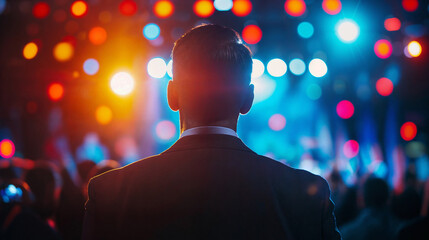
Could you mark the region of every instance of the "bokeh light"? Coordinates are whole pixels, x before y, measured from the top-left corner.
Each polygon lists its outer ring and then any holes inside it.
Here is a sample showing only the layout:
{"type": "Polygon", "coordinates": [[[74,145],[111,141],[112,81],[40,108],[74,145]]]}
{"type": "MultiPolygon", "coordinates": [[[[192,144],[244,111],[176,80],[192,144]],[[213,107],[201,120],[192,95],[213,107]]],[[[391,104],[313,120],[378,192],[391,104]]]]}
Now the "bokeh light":
{"type": "Polygon", "coordinates": [[[119,72],[114,75],[113,76],[110,81],[110,87],[113,92],[118,95],[123,96],[129,95],[134,89],[135,82],[134,79],[129,73],[125,72],[119,72]]]}
{"type": "Polygon", "coordinates": [[[206,18],[210,16],[215,12],[215,8],[212,1],[208,0],[198,0],[194,3],[193,8],[193,10],[196,15],[203,18],[206,18]]]}
{"type": "Polygon", "coordinates": [[[84,1],[76,1],[71,5],[70,10],[72,15],[77,18],[82,17],[86,15],[88,10],[88,6],[86,2],[84,1]]]}
{"type": "Polygon", "coordinates": [[[63,97],[64,93],[64,88],[62,84],[58,83],[51,83],[48,88],[48,94],[49,98],[53,101],[57,101],[61,99],[63,97]]]}
{"type": "Polygon", "coordinates": [[[57,44],[56,44],[53,50],[53,54],[55,59],[60,62],[64,62],[69,60],[72,58],[74,53],[74,49],[72,45],[68,42],[61,42],[57,44]]]}
{"type": "Polygon", "coordinates": [[[341,1],[339,0],[323,0],[322,5],[323,10],[327,13],[331,15],[335,15],[339,13],[341,11],[342,7],[341,1]]]}
{"type": "Polygon", "coordinates": [[[398,31],[401,27],[401,21],[397,18],[387,18],[384,22],[384,26],[387,31],[398,31]]]}
{"type": "Polygon", "coordinates": [[[300,37],[305,38],[309,38],[313,35],[314,31],[314,28],[312,24],[308,22],[303,22],[299,24],[297,28],[297,31],[300,37]]]}
{"type": "Polygon", "coordinates": [[[402,5],[404,9],[405,10],[409,12],[411,12],[416,11],[419,5],[418,0],[402,0],[402,5]]]}
{"type": "Polygon", "coordinates": [[[271,78],[267,77],[261,77],[259,78],[255,78],[251,80],[251,82],[254,86],[254,103],[258,103],[268,99],[269,98],[273,95],[276,89],[277,84],[276,81],[271,78]]]}
{"type": "Polygon", "coordinates": [[[214,6],[216,10],[221,11],[228,11],[232,9],[233,5],[233,1],[231,0],[215,0],[214,2],[214,6]]]}
{"type": "Polygon", "coordinates": [[[285,128],[286,124],[286,119],[283,115],[279,114],[273,114],[269,119],[268,124],[271,129],[275,131],[279,131],[285,128]]]}
{"type": "Polygon", "coordinates": [[[153,10],[156,16],[160,18],[167,18],[171,16],[173,14],[174,10],[174,6],[172,2],[168,0],[161,0],[156,2],[153,8],[153,10]]]}
{"type": "Polygon", "coordinates": [[[353,140],[348,140],[343,146],[343,151],[344,155],[348,158],[352,158],[356,156],[359,152],[359,143],[357,141],[353,140]]]}
{"type": "Polygon", "coordinates": [[[171,78],[173,78],[173,70],[172,72],[173,68],[172,70],[173,66],[173,61],[171,60],[170,59],[166,67],[167,75],[171,78]]]}
{"type": "Polygon", "coordinates": [[[261,77],[263,74],[265,70],[265,66],[264,66],[263,62],[258,59],[252,59],[253,64],[252,69],[251,77],[252,79],[261,77]]]}
{"type": "Polygon", "coordinates": [[[312,60],[311,60],[309,64],[309,71],[312,76],[319,78],[325,76],[328,70],[326,63],[321,59],[316,58],[312,60]]]}
{"type": "Polygon", "coordinates": [[[88,37],[90,42],[95,45],[99,45],[103,44],[106,41],[107,37],[107,33],[105,29],[101,27],[97,26],[98,27],[93,27],[89,32],[89,33],[88,37]]]}
{"type": "Polygon", "coordinates": [[[356,23],[356,22],[350,19],[344,19],[342,20],[341,20],[337,23],[335,28],[337,37],[343,42],[346,43],[351,43],[355,41],[359,35],[360,31],[359,27],[356,23]]]}
{"type": "Polygon", "coordinates": [[[352,117],[355,109],[354,106],[350,101],[346,100],[343,100],[339,102],[336,107],[336,111],[339,117],[343,119],[348,119],[352,117]]]}
{"type": "Polygon", "coordinates": [[[97,106],[95,113],[95,117],[97,122],[102,125],[105,125],[111,122],[113,115],[112,111],[108,106],[102,105],[98,107],[97,106]]]}
{"type": "Polygon", "coordinates": [[[285,12],[294,17],[298,17],[303,15],[305,13],[306,9],[306,5],[304,1],[302,0],[286,0],[285,4],[284,5],[285,12]]]}
{"type": "Polygon", "coordinates": [[[252,5],[251,1],[247,0],[234,0],[233,3],[232,11],[236,16],[240,17],[244,17],[250,14],[252,10],[252,5]]]}
{"type": "Polygon", "coordinates": [[[262,30],[256,25],[247,25],[243,30],[242,32],[242,36],[244,41],[249,44],[256,44],[261,40],[262,36],[262,30]]]}
{"type": "Polygon", "coordinates": [[[124,0],[120,3],[119,8],[119,10],[122,15],[126,16],[130,16],[134,15],[137,11],[137,5],[135,1],[131,0],[124,0]]]}
{"type": "Polygon", "coordinates": [[[284,75],[287,71],[287,66],[285,62],[281,59],[277,58],[270,60],[267,65],[267,70],[270,75],[276,77],[280,77],[284,75]]]}
{"type": "Polygon", "coordinates": [[[144,37],[148,39],[149,40],[153,40],[157,38],[160,34],[161,31],[159,26],[157,24],[153,23],[148,23],[143,29],[143,33],[144,37]]]}
{"type": "Polygon", "coordinates": [[[45,2],[37,2],[33,7],[32,12],[34,17],[40,19],[46,18],[49,15],[50,11],[50,6],[45,2]]]}
{"type": "Polygon", "coordinates": [[[297,75],[297,76],[301,75],[305,72],[306,68],[304,61],[298,58],[293,58],[289,64],[289,68],[292,74],[297,75]]]}
{"type": "Polygon", "coordinates": [[[378,57],[384,59],[385,59],[391,56],[392,52],[392,46],[390,42],[388,40],[384,39],[381,39],[377,41],[374,46],[374,51],[377,56],[378,57]]]}
{"type": "Polygon", "coordinates": [[[3,12],[6,8],[7,3],[6,0],[0,0],[0,14],[4,13],[3,12]]]}
{"type": "Polygon", "coordinates": [[[383,77],[383,78],[378,79],[376,83],[376,89],[379,94],[383,96],[389,96],[393,91],[394,86],[391,80],[387,78],[383,77]]]}
{"type": "Polygon", "coordinates": [[[26,44],[23,49],[23,54],[24,58],[28,60],[32,59],[37,56],[38,51],[38,47],[34,42],[30,42],[26,44]]]}
{"type": "Polygon", "coordinates": [[[92,58],[86,59],[83,65],[83,69],[86,74],[91,75],[95,75],[99,70],[99,64],[97,60],[92,58]]]}
{"type": "Polygon", "coordinates": [[[410,141],[414,139],[417,133],[417,129],[416,125],[412,122],[411,123],[410,121],[403,124],[400,129],[400,134],[402,138],[406,141],[410,141]]]}
{"type": "Polygon", "coordinates": [[[415,41],[411,41],[407,46],[407,51],[411,57],[416,57],[420,56],[421,52],[422,52],[422,48],[419,42],[415,41]]]}
{"type": "Polygon", "coordinates": [[[165,76],[167,69],[167,65],[163,58],[156,57],[158,58],[154,58],[149,61],[147,67],[147,71],[150,76],[154,78],[162,78],[165,76]]]}
{"type": "Polygon", "coordinates": [[[158,122],[155,128],[156,134],[159,139],[164,140],[169,140],[173,138],[176,134],[176,127],[173,122],[172,122],[168,120],[164,120],[159,122],[158,122]]]}
{"type": "Polygon", "coordinates": [[[312,100],[317,100],[321,97],[322,93],[322,89],[321,88],[318,84],[314,83],[308,86],[306,90],[307,97],[312,100]]]}
{"type": "Polygon", "coordinates": [[[0,156],[3,158],[11,158],[15,153],[15,146],[13,142],[11,140],[7,139],[2,139],[4,140],[0,141],[0,156]]]}

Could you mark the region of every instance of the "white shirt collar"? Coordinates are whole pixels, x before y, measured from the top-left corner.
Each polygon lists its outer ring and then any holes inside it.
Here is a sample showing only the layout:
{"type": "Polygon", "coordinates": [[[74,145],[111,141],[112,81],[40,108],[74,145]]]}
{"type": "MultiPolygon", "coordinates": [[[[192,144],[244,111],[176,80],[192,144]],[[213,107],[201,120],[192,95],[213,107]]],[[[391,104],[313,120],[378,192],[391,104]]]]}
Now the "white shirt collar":
{"type": "Polygon", "coordinates": [[[237,133],[233,130],[229,128],[218,126],[199,126],[201,127],[196,127],[189,129],[185,130],[181,135],[180,138],[187,136],[193,135],[208,134],[221,134],[228,135],[236,137],[238,137],[237,133]]]}

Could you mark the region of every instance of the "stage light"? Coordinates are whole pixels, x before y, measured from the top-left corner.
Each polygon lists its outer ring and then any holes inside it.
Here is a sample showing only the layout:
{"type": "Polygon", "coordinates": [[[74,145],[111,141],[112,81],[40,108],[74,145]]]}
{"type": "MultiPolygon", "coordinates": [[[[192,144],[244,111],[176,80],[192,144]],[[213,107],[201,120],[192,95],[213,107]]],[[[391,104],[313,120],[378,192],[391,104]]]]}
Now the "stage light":
{"type": "Polygon", "coordinates": [[[308,86],[306,90],[307,97],[311,99],[312,100],[316,100],[320,98],[322,94],[322,90],[318,84],[313,83],[308,86]]]}
{"type": "Polygon", "coordinates": [[[148,39],[149,40],[153,40],[157,38],[160,34],[160,28],[157,24],[153,23],[148,23],[143,29],[143,33],[144,37],[148,39]]]}
{"type": "Polygon", "coordinates": [[[350,43],[354,42],[357,38],[359,36],[360,30],[357,24],[353,20],[349,19],[343,19],[337,23],[335,28],[337,37],[343,42],[346,43],[350,43]]]}
{"type": "Polygon", "coordinates": [[[377,56],[378,57],[384,59],[385,59],[391,56],[392,51],[392,47],[391,43],[388,40],[382,39],[376,42],[374,46],[374,51],[377,56]]]}
{"type": "Polygon", "coordinates": [[[0,156],[3,158],[11,158],[15,153],[15,146],[13,142],[11,140],[7,139],[2,139],[4,140],[0,141],[0,156]]]}
{"type": "Polygon", "coordinates": [[[323,60],[316,58],[312,60],[311,60],[309,64],[309,71],[312,76],[319,78],[325,76],[328,70],[326,63],[323,60]]]}
{"type": "Polygon", "coordinates": [[[252,10],[252,5],[251,1],[247,0],[234,0],[233,3],[232,11],[236,16],[240,17],[244,17],[250,14],[252,10]]]}
{"type": "Polygon", "coordinates": [[[214,8],[215,6],[216,10],[221,11],[228,11],[232,9],[233,5],[233,1],[231,0],[215,0],[214,3],[214,8]]]}
{"type": "Polygon", "coordinates": [[[312,24],[308,22],[303,22],[299,24],[297,28],[298,35],[303,38],[309,38],[313,35],[314,31],[314,28],[312,24]]]}
{"type": "Polygon", "coordinates": [[[254,86],[254,103],[258,103],[263,101],[267,99],[273,95],[276,89],[276,85],[277,85],[276,81],[268,77],[259,77],[261,78],[256,78],[251,80],[251,82],[254,86]]]}
{"type": "Polygon", "coordinates": [[[331,15],[335,15],[339,13],[341,11],[342,7],[341,1],[339,0],[323,0],[322,5],[323,10],[327,13],[331,15]]]}
{"type": "Polygon", "coordinates": [[[89,75],[93,75],[97,73],[99,69],[99,64],[97,60],[92,58],[89,58],[84,62],[83,67],[84,72],[89,75]]]}
{"type": "Polygon", "coordinates": [[[346,100],[343,100],[339,102],[336,107],[336,111],[339,117],[343,119],[348,119],[352,117],[354,113],[354,106],[350,101],[346,100]]]}
{"type": "Polygon", "coordinates": [[[77,18],[82,17],[86,15],[88,10],[88,6],[86,2],[84,1],[75,1],[71,6],[70,10],[72,15],[77,18]]]}
{"type": "Polygon", "coordinates": [[[384,77],[379,79],[378,79],[376,83],[376,89],[379,94],[383,96],[389,96],[392,92],[394,87],[392,81],[389,79],[384,77]]]}
{"type": "Polygon", "coordinates": [[[173,122],[167,120],[163,120],[163,121],[158,122],[155,129],[157,137],[162,140],[169,140],[173,138],[176,134],[176,128],[173,122]]]}
{"type": "Polygon", "coordinates": [[[401,23],[399,19],[397,18],[387,18],[384,22],[384,26],[387,31],[398,31],[401,27],[401,23]]]}
{"type": "Polygon", "coordinates": [[[28,60],[32,59],[37,55],[38,51],[38,47],[34,42],[30,42],[26,44],[23,49],[23,54],[24,58],[28,60]]]}
{"type": "Polygon", "coordinates": [[[302,0],[286,0],[285,4],[284,5],[285,12],[294,17],[298,17],[303,15],[305,13],[306,9],[306,5],[304,1],[302,0]]]}
{"type": "Polygon", "coordinates": [[[95,112],[95,117],[97,122],[102,125],[105,125],[111,122],[113,114],[111,109],[108,107],[104,105],[98,106],[95,112]]]}
{"type": "Polygon", "coordinates": [[[286,124],[286,119],[283,115],[279,114],[275,114],[270,117],[268,124],[271,129],[275,131],[279,131],[285,128],[286,124]]]}
{"type": "Polygon", "coordinates": [[[198,0],[194,3],[193,8],[193,10],[196,15],[202,18],[206,18],[212,15],[215,11],[215,9],[213,5],[213,2],[209,0],[198,0]]]}
{"type": "Polygon", "coordinates": [[[56,44],[53,50],[53,53],[54,57],[57,61],[64,62],[70,60],[73,56],[74,52],[74,48],[73,47],[70,43],[66,42],[61,42],[57,44],[56,44]]]}
{"type": "Polygon", "coordinates": [[[48,94],[49,98],[53,101],[57,101],[61,99],[63,97],[64,93],[64,88],[62,84],[58,83],[51,83],[48,88],[48,94]]]}
{"type": "Polygon", "coordinates": [[[0,0],[0,14],[2,14],[6,7],[6,0],[0,0]]]}
{"type": "Polygon", "coordinates": [[[406,141],[410,141],[414,139],[417,133],[417,129],[416,125],[412,122],[407,122],[403,124],[400,129],[400,134],[402,138],[406,141]]]}
{"type": "Polygon", "coordinates": [[[125,72],[118,72],[111,78],[110,85],[112,91],[116,94],[121,96],[125,96],[130,94],[134,89],[134,85],[135,85],[134,79],[129,73],[125,72]]]}
{"type": "Polygon", "coordinates": [[[282,60],[278,58],[277,58],[269,61],[267,65],[267,70],[269,74],[275,77],[280,77],[284,75],[287,71],[287,67],[286,63],[282,60]]]}
{"type": "Polygon", "coordinates": [[[130,16],[134,15],[137,11],[137,5],[135,1],[131,0],[124,0],[120,3],[119,8],[121,14],[126,16],[130,16]]]}
{"type": "Polygon", "coordinates": [[[49,15],[50,11],[50,6],[45,2],[37,2],[33,7],[32,12],[34,17],[40,19],[46,18],[49,15]]]}
{"type": "Polygon", "coordinates": [[[90,42],[95,45],[100,45],[104,43],[106,41],[107,37],[107,33],[105,29],[101,27],[93,27],[89,32],[89,33],[88,37],[90,42]]]}
{"type": "Polygon", "coordinates": [[[251,79],[258,78],[263,75],[265,68],[264,64],[258,59],[252,59],[253,64],[252,68],[251,79]]]}
{"type": "Polygon", "coordinates": [[[416,57],[420,56],[421,52],[422,52],[422,48],[419,42],[415,41],[411,41],[407,46],[407,50],[408,52],[411,57],[416,57]]]}
{"type": "Polygon", "coordinates": [[[258,26],[254,25],[247,25],[243,30],[242,32],[242,36],[244,41],[249,44],[256,44],[261,40],[262,36],[262,32],[260,28],[258,26]]]}
{"type": "Polygon", "coordinates": [[[418,6],[419,5],[418,0],[402,0],[402,5],[404,9],[405,10],[409,12],[412,12],[417,10],[418,6]]]}
{"type": "Polygon", "coordinates": [[[359,152],[359,143],[357,141],[353,140],[350,140],[346,142],[343,147],[343,151],[344,155],[348,158],[352,158],[356,156],[359,152]]]}
{"type": "Polygon", "coordinates": [[[172,2],[168,0],[160,0],[155,3],[153,10],[156,16],[160,18],[167,18],[171,16],[173,14],[174,10],[174,6],[172,2]]]}
{"type": "Polygon", "coordinates": [[[147,67],[147,71],[150,76],[154,78],[163,78],[165,75],[167,70],[167,66],[164,60],[163,59],[158,57],[159,58],[154,58],[149,61],[147,67]]]}
{"type": "Polygon", "coordinates": [[[289,64],[290,71],[295,75],[302,75],[305,71],[306,67],[304,62],[300,59],[298,58],[296,58],[292,60],[291,61],[289,64]]]}
{"type": "Polygon", "coordinates": [[[166,67],[167,75],[171,78],[173,78],[173,73],[172,69],[173,65],[172,67],[173,61],[171,60],[170,59],[166,67]]]}

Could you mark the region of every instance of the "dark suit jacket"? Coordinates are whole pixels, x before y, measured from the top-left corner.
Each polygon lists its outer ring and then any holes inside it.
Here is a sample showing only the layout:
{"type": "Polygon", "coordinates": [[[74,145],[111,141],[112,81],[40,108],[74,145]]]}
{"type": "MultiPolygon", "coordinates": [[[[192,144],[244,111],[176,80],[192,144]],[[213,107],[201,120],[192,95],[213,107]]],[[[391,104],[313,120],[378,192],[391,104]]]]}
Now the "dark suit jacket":
{"type": "Polygon", "coordinates": [[[89,184],[89,199],[86,205],[86,212],[83,239],[341,239],[337,230],[333,213],[334,206],[330,198],[330,192],[327,182],[322,178],[305,171],[291,168],[274,160],[257,154],[251,150],[238,138],[231,136],[214,134],[188,136],[181,138],[170,148],[161,154],[141,160],[122,168],[94,177],[89,184]]]}

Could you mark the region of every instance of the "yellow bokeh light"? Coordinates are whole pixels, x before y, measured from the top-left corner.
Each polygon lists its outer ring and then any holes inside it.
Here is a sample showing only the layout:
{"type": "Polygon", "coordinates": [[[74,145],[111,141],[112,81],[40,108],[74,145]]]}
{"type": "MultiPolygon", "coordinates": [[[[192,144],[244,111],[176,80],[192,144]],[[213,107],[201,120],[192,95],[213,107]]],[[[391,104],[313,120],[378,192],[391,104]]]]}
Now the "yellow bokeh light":
{"type": "Polygon", "coordinates": [[[95,116],[98,123],[102,125],[105,125],[111,122],[113,115],[112,110],[108,107],[104,105],[98,106],[95,112],[95,116]]]}
{"type": "Polygon", "coordinates": [[[415,41],[411,41],[408,45],[407,50],[408,48],[408,52],[412,57],[416,57],[420,56],[421,52],[422,52],[422,48],[419,42],[415,41]]]}
{"type": "Polygon", "coordinates": [[[214,13],[215,9],[213,4],[214,3],[208,0],[200,0],[194,3],[194,13],[201,17],[208,17],[212,15],[214,13]]]}
{"type": "Polygon", "coordinates": [[[54,46],[53,54],[56,60],[62,62],[64,62],[70,60],[73,56],[74,52],[74,48],[73,47],[70,43],[66,42],[61,42],[54,46]]]}
{"type": "Polygon", "coordinates": [[[34,58],[37,54],[38,53],[38,49],[37,45],[33,42],[31,42],[26,44],[23,50],[23,54],[24,58],[29,60],[34,58]]]}
{"type": "Polygon", "coordinates": [[[86,13],[88,8],[86,3],[83,1],[77,1],[72,4],[71,9],[70,9],[73,16],[78,17],[84,16],[86,13]]]}
{"type": "Polygon", "coordinates": [[[161,18],[166,18],[172,15],[174,10],[174,6],[170,1],[166,0],[162,0],[157,2],[156,2],[154,6],[154,12],[156,15],[157,16],[161,18]]]}

